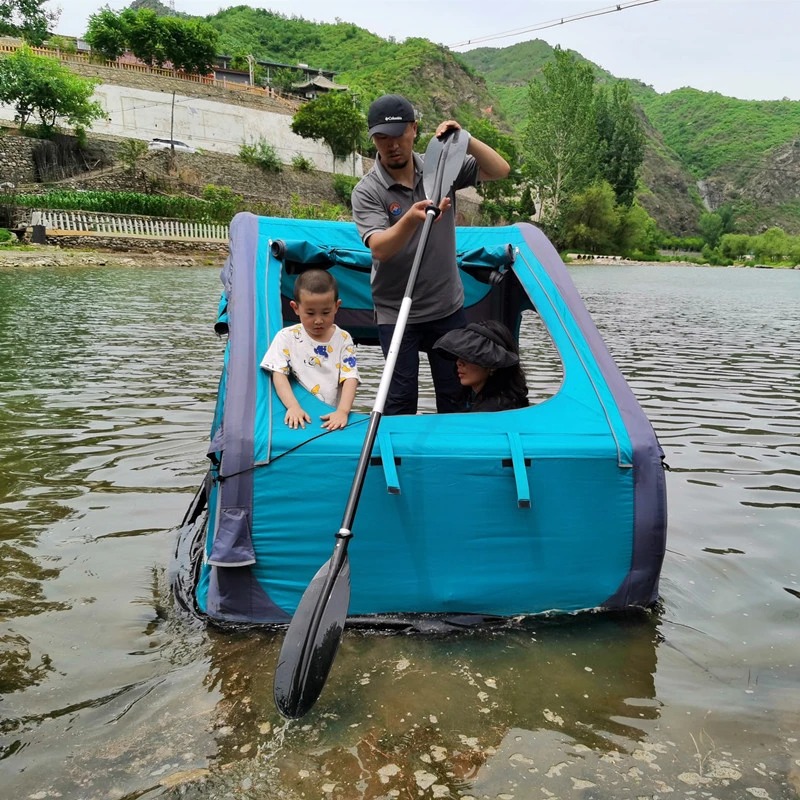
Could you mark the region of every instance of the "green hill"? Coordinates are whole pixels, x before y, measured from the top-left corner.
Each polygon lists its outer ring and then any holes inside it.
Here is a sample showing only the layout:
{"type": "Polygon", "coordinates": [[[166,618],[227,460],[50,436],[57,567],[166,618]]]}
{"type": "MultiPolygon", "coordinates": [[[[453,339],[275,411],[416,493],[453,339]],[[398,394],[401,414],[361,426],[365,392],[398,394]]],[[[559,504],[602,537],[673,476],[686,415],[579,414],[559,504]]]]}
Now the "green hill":
{"type": "Polygon", "coordinates": [[[763,155],[797,137],[800,132],[800,103],[793,101],[752,101],[735,99],[716,93],[683,88],[663,95],[654,93],[638,98],[649,119],[662,134],[666,143],[678,154],[682,161],[697,178],[704,178],[722,171],[737,173],[750,172],[763,155]]]}
{"type": "MultiPolygon", "coordinates": [[[[644,186],[639,199],[664,228],[678,234],[695,231],[699,214],[706,208],[713,210],[726,203],[734,207],[740,230],[753,233],[776,224],[791,233],[800,233],[800,104],[795,101],[747,101],[687,88],[660,95],[641,81],[626,80],[647,121],[648,141],[641,179],[644,186]]],[[[484,48],[462,54],[461,59],[486,78],[498,111],[520,132],[527,114],[527,84],[538,75],[553,51],[545,42],[535,41],[500,49],[484,48]]],[[[597,67],[598,78],[602,81],[614,78],[597,67]]]]}
{"type": "Polygon", "coordinates": [[[239,6],[220,11],[204,19],[220,32],[220,47],[227,55],[252,54],[258,59],[293,65],[300,63],[337,72],[337,82],[347,85],[359,98],[364,106],[382,93],[403,92],[421,112],[423,121],[438,122],[442,115],[475,114],[477,109],[493,105],[484,79],[466,69],[457,56],[446,48],[421,38],[411,38],[402,43],[388,41],[350,23],[315,23],[299,17],[288,17],[268,10],[239,6]]]}
{"type": "MultiPolygon", "coordinates": [[[[663,228],[675,234],[694,233],[703,207],[714,210],[725,203],[734,206],[742,232],[753,232],[777,223],[792,233],[800,233],[800,105],[793,101],[745,101],[687,88],[661,95],[640,81],[627,79],[645,120],[648,137],[640,200],[663,228]]],[[[337,81],[348,86],[364,109],[373,98],[385,92],[403,92],[422,113],[421,129],[425,132],[444,117],[469,118],[488,116],[501,128],[520,135],[526,122],[528,87],[552,57],[553,50],[545,41],[533,40],[502,48],[480,48],[460,54],[422,38],[412,38],[400,43],[382,38],[348,22],[321,23],[247,6],[234,6],[203,18],[220,33],[220,50],[230,56],[252,54],[258,59],[290,65],[303,64],[337,72],[337,81]]],[[[159,0],[134,0],[133,6],[147,6],[163,14],[174,13],[159,0]]],[[[601,82],[616,80],[611,74],[592,64],[601,82]]]]}

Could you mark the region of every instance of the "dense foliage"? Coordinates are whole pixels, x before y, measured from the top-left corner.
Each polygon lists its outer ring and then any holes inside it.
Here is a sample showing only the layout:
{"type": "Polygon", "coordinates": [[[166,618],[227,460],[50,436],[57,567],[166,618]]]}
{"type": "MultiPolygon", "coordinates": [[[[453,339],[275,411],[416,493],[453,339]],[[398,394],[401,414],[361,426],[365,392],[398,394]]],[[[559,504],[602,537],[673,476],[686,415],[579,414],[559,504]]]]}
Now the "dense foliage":
{"type": "Polygon", "coordinates": [[[0,101],[14,107],[16,120],[23,130],[31,120],[38,120],[43,134],[47,135],[53,131],[58,123],[65,123],[72,126],[88,126],[93,120],[104,116],[104,111],[98,103],[90,99],[99,80],[83,78],[75,74],[57,60],[35,54],[25,45],[11,54],[0,59],[0,101]]]}
{"type": "Polygon", "coordinates": [[[644,157],[644,134],[642,124],[636,112],[629,88],[624,82],[617,82],[608,87],[601,87],[595,94],[595,118],[599,140],[599,173],[613,188],[616,200],[619,204],[629,207],[633,204],[638,182],[638,173],[644,157]]]}
{"type": "Polygon", "coordinates": [[[54,11],[44,8],[46,0],[0,0],[0,36],[18,36],[28,43],[35,46],[42,44],[47,37],[49,28],[54,27],[60,15],[60,10],[54,11]]]}
{"type": "MultiPolygon", "coordinates": [[[[613,190],[617,214],[616,245],[652,240],[645,208],[672,232],[700,236],[702,244],[717,253],[726,233],[762,230],[778,225],[790,231],[800,229],[800,199],[797,195],[792,144],[799,136],[800,104],[792,101],[754,103],[685,88],[662,96],[634,78],[621,83],[574,52],[571,57],[594,77],[593,107],[583,115],[596,117],[595,172],[579,163],[569,168],[584,177],[566,191],[568,202],[563,203],[563,233],[576,241],[602,240],[595,223],[603,218],[608,186],[613,190]],[[705,202],[718,212],[724,203],[734,214],[720,231],[719,221],[703,216],[705,202]],[[644,160],[641,170],[634,169],[643,150],[644,160]],[[711,178],[709,189],[697,182],[711,178]]],[[[286,65],[280,70],[254,68],[255,79],[285,89],[317,68],[336,71],[336,82],[347,86],[358,110],[363,113],[372,99],[385,92],[404,93],[421,113],[421,142],[443,118],[455,117],[484,137],[508,136],[514,167],[524,166],[525,181],[518,170],[512,181],[483,188],[484,210],[490,220],[511,220],[541,204],[532,186],[550,193],[555,185],[538,173],[542,155],[530,150],[532,124],[546,121],[530,104],[530,87],[558,57],[547,43],[536,39],[504,48],[480,48],[458,54],[422,38],[385,40],[349,22],[321,23],[243,5],[224,9],[203,19],[178,13],[159,0],[135,0],[119,15],[105,7],[94,16],[101,20],[96,47],[111,54],[128,45],[149,64],[169,62],[192,68],[192,57],[179,55],[187,25],[205,25],[216,42],[215,51],[231,55],[241,69],[261,59],[286,65]]],[[[0,0],[0,29],[11,18],[18,27],[23,9],[32,14],[44,4],[39,0],[0,0]]],[[[369,154],[369,144],[361,139],[362,152],[369,154]]],[[[545,222],[550,208],[544,203],[545,222]]]]}
{"type": "Polygon", "coordinates": [[[283,75],[270,75],[270,81],[273,86],[299,81],[304,75],[300,63],[311,69],[323,68],[337,72],[336,82],[346,86],[356,98],[359,109],[364,113],[372,100],[384,93],[399,92],[408,97],[421,114],[421,130],[431,132],[442,119],[457,113],[473,113],[477,107],[490,107],[492,100],[483,78],[467,73],[458,55],[423,38],[410,38],[401,43],[384,39],[348,22],[318,23],[295,16],[289,17],[273,11],[245,6],[235,6],[206,17],[205,21],[219,31],[219,51],[242,57],[251,53],[255,58],[287,65],[283,75]]]}
{"type": "Polygon", "coordinates": [[[589,65],[568,52],[556,48],[553,61],[544,66],[540,76],[530,84],[528,123],[523,145],[525,175],[536,190],[541,207],[540,222],[557,245],[592,252],[609,252],[654,245],[653,237],[643,235],[651,226],[642,210],[632,213],[638,171],[643,159],[643,133],[626,85],[618,84],[608,87],[596,85],[595,74],[589,65]]]}
{"type": "Polygon", "coordinates": [[[182,19],[175,16],[159,16],[156,11],[146,8],[135,10],[128,8],[118,14],[105,7],[90,17],[85,38],[94,51],[113,61],[127,49],[150,66],[162,66],[168,63],[176,69],[203,74],[209,73],[218,50],[218,33],[212,26],[195,19],[182,19]]]}
{"type": "MultiPolygon", "coordinates": [[[[800,130],[800,103],[793,101],[747,101],[692,89],[683,89],[661,95],[639,80],[625,79],[633,101],[642,111],[647,132],[642,176],[647,181],[638,185],[637,194],[665,222],[671,219],[674,226],[685,226],[691,217],[695,229],[703,208],[699,195],[691,186],[698,179],[717,177],[727,188],[721,201],[735,204],[737,224],[744,230],[758,230],[776,224],[791,230],[800,230],[799,202],[785,199],[785,195],[796,193],[797,172],[787,155],[800,130]],[[760,186],[783,186],[783,196],[771,201],[772,192],[762,191],[756,201],[749,194],[760,186]]],[[[547,44],[536,40],[501,49],[481,48],[465,52],[460,57],[487,79],[497,109],[518,132],[524,128],[527,115],[527,84],[553,56],[547,44]]],[[[600,82],[608,81],[610,76],[593,66],[600,82]]]]}

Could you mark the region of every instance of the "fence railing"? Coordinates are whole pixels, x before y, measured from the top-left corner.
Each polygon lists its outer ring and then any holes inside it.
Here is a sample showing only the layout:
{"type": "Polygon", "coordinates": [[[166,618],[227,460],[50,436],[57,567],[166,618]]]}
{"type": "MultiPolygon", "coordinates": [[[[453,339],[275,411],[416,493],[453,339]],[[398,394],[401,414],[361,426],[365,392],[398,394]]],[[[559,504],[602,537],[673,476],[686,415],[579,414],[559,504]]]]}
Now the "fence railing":
{"type": "Polygon", "coordinates": [[[229,226],[222,224],[195,222],[128,215],[54,210],[34,210],[31,215],[31,226],[42,225],[50,235],[88,235],[104,237],[140,237],[159,238],[169,240],[190,240],[227,241],[229,237],[229,226]]]}

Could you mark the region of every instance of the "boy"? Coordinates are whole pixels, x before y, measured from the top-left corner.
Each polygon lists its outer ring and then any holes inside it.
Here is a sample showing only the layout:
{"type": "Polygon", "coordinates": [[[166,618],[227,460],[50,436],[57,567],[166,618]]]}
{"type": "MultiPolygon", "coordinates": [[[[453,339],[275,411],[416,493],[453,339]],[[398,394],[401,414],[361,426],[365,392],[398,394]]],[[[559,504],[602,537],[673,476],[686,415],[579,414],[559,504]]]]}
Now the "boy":
{"type": "Polygon", "coordinates": [[[311,269],[300,274],[294,283],[294,299],[289,303],[300,320],[300,324],[283,328],[276,334],[261,363],[261,367],[271,373],[277,394],[286,408],[284,420],[289,427],[295,429],[311,422],[311,417],[299,404],[290,385],[289,376],[293,375],[310,392],[336,410],[322,415],[322,428],[332,431],[346,426],[359,381],[355,346],[350,335],[335,324],[334,319],[341,302],[338,295],[338,286],[333,276],[321,269],[311,269]]]}

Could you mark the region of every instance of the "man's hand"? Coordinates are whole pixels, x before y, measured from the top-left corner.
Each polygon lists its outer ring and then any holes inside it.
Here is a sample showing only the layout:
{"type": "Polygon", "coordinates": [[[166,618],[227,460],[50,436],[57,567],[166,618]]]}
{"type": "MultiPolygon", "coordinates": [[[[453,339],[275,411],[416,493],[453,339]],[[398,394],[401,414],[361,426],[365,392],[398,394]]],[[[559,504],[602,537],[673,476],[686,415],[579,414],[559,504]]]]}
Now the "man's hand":
{"type": "MultiPolygon", "coordinates": [[[[427,214],[427,210],[431,205],[431,200],[424,200],[416,202],[412,205],[407,213],[411,215],[420,222],[424,222],[427,214]]],[[[450,196],[444,196],[439,203],[439,210],[443,213],[451,207],[452,203],[450,196]]],[[[440,218],[441,214],[438,214],[436,219],[440,218]]]]}
{"type": "Polygon", "coordinates": [[[441,138],[449,131],[461,130],[461,126],[456,120],[446,120],[438,125],[435,131],[436,138],[441,138]]]}

